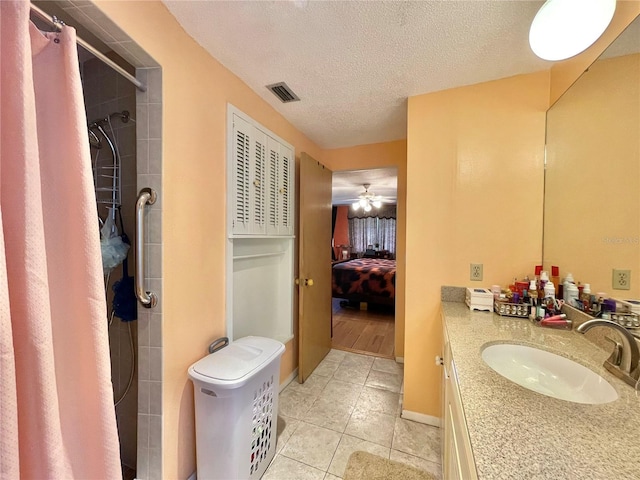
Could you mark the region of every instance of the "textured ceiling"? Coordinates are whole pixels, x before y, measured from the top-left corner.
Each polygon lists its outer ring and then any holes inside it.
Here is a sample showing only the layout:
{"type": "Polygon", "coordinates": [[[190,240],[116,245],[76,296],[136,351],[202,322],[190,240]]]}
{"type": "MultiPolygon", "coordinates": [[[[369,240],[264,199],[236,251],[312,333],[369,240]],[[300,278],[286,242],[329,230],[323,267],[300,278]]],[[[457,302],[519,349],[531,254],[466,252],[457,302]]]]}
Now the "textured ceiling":
{"type": "Polygon", "coordinates": [[[381,169],[365,170],[343,171],[333,172],[332,181],[332,201],[333,205],[350,205],[358,199],[358,195],[364,192],[363,184],[370,183],[369,192],[382,197],[382,203],[397,204],[397,168],[379,168],[381,169]]]}
{"type": "Polygon", "coordinates": [[[550,64],[535,57],[528,46],[528,29],[543,0],[407,1],[216,1],[162,0],[190,35],[223,64],[238,76],[286,118],[322,148],[334,148],[401,139],[406,138],[407,97],[420,94],[549,68],[550,64]],[[264,86],[284,80],[300,98],[300,102],[283,104],[264,86]]]}

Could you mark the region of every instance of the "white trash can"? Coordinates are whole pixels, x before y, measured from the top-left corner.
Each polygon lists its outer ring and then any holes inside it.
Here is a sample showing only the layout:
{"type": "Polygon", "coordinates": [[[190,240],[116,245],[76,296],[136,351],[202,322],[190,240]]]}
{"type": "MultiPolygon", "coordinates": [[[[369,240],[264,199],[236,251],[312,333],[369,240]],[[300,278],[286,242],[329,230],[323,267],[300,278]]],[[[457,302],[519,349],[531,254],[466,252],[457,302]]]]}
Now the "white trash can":
{"type": "Polygon", "coordinates": [[[234,480],[257,479],[261,477],[275,454],[276,442],[280,360],[285,347],[281,342],[263,337],[249,336],[240,339],[194,363],[187,371],[194,385],[197,461],[197,480],[234,480]]]}

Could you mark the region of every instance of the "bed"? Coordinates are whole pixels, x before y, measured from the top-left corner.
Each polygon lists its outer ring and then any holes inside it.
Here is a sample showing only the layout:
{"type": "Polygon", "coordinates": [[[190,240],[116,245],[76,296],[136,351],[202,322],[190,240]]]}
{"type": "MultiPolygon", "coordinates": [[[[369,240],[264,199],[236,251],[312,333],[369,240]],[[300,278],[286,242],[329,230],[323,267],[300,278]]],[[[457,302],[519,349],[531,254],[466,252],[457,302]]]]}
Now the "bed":
{"type": "Polygon", "coordinates": [[[396,260],[369,258],[361,258],[334,264],[332,268],[332,296],[345,299],[354,302],[364,302],[376,304],[395,305],[395,292],[396,260]]]}

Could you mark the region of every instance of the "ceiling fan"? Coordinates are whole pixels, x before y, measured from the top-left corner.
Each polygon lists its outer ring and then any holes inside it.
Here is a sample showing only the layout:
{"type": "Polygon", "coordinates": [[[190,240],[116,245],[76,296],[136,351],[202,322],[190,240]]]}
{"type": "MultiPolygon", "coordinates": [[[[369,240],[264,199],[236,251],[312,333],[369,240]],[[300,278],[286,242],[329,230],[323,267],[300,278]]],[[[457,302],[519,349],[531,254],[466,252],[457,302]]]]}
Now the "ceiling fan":
{"type": "Polygon", "coordinates": [[[373,193],[369,191],[370,184],[366,183],[363,186],[365,190],[363,193],[359,194],[359,200],[352,204],[352,207],[355,211],[362,207],[365,212],[372,211],[372,207],[380,208],[382,204],[382,197],[373,193]]]}

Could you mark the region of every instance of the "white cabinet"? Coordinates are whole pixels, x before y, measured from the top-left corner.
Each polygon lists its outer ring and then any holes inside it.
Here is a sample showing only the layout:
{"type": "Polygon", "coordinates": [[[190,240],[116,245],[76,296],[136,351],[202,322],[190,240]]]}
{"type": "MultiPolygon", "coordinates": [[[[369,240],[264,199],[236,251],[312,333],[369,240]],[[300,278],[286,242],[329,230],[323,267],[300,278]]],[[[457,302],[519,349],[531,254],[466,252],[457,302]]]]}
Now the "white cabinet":
{"type": "Polygon", "coordinates": [[[253,235],[284,236],[294,235],[293,207],[294,163],[293,148],[233,108],[230,112],[232,136],[232,146],[229,161],[231,199],[230,212],[230,235],[235,236],[253,235]]]}
{"type": "Polygon", "coordinates": [[[294,160],[292,148],[268,136],[267,144],[268,158],[268,194],[267,235],[293,235],[292,203],[293,199],[292,194],[293,190],[292,185],[294,181],[292,177],[294,160]]]}
{"type": "Polygon", "coordinates": [[[226,335],[232,339],[253,335],[274,338],[286,344],[293,336],[294,260],[295,245],[294,230],[294,148],[230,104],[227,114],[227,219],[226,270],[226,335]]]}
{"type": "Polygon", "coordinates": [[[443,373],[443,421],[444,431],[442,436],[443,478],[450,480],[477,480],[477,474],[459,390],[457,374],[445,326],[443,325],[444,364],[443,373]]]}

